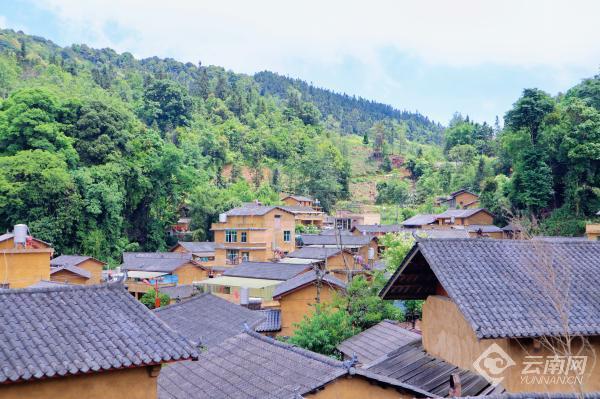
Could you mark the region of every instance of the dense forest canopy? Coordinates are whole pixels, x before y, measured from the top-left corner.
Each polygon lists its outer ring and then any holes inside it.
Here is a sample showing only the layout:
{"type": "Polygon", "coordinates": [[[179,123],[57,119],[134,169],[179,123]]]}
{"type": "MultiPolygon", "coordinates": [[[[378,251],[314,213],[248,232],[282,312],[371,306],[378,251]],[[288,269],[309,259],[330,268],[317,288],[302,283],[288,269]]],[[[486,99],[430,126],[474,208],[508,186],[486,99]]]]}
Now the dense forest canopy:
{"type": "Polygon", "coordinates": [[[191,216],[195,239],[207,239],[211,222],[225,209],[256,199],[268,204],[277,203],[281,191],[317,196],[327,211],[354,199],[353,188],[365,181],[376,182],[377,204],[397,206],[396,217],[432,210],[434,197],[463,187],[482,192],[482,203],[498,215],[498,223],[506,223],[514,213],[541,217],[545,233],[580,234],[584,220],[600,209],[599,177],[600,147],[600,76],[588,79],[556,98],[536,89],[527,89],[505,116],[505,126],[481,124],[457,114],[446,129],[417,113],[396,110],[389,106],[319,88],[265,71],[252,76],[237,74],[215,66],[205,66],[154,57],[138,61],[129,53],[119,54],[110,49],[95,50],[84,45],[60,47],[45,39],[5,29],[0,32],[0,228],[4,230],[17,223],[27,223],[37,237],[52,242],[59,253],[82,253],[117,263],[123,250],[163,250],[173,243],[166,231],[182,215],[191,216]],[[357,153],[371,153],[364,161],[357,153]]]}

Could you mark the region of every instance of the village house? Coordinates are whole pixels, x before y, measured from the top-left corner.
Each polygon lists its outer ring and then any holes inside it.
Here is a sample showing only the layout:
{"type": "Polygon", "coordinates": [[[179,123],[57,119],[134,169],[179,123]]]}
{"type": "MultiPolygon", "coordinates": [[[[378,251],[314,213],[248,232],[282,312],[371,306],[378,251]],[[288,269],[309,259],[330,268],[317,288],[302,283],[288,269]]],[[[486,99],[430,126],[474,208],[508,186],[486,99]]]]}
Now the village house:
{"type": "Polygon", "coordinates": [[[50,398],[73,399],[145,399],[157,397],[157,380],[163,364],[178,361],[196,359],[198,355],[196,348],[180,334],[170,329],[145,307],[128,294],[121,283],[114,283],[90,286],[62,286],[47,288],[4,290],[0,292],[0,337],[3,347],[0,363],[0,396],[4,399],[46,399],[50,398]]]}
{"type": "Polygon", "coordinates": [[[273,299],[278,301],[281,314],[281,330],[279,335],[286,336],[291,336],[295,328],[295,324],[300,322],[314,310],[314,305],[318,303],[327,303],[332,301],[336,293],[345,289],[346,285],[344,282],[329,274],[325,274],[319,279],[316,271],[303,273],[280,284],[275,288],[273,299]]]}
{"type": "Polygon", "coordinates": [[[321,211],[316,210],[312,207],[304,206],[291,206],[287,205],[279,207],[293,214],[296,224],[307,226],[308,225],[313,225],[319,228],[322,228],[326,217],[325,213],[321,211]]]}
{"type": "Polygon", "coordinates": [[[247,399],[263,398],[268,399],[339,399],[407,399],[417,397],[432,397],[430,394],[410,385],[372,373],[367,370],[353,367],[351,363],[345,363],[247,330],[202,353],[198,362],[179,362],[164,368],[159,377],[159,399],[222,399],[226,398],[247,399]]]}
{"type": "Polygon", "coordinates": [[[405,228],[409,229],[413,229],[417,228],[420,229],[435,228],[437,224],[437,215],[433,214],[419,214],[405,220],[400,224],[405,228]]]}
{"type": "Polygon", "coordinates": [[[439,206],[447,206],[452,209],[465,209],[478,208],[480,203],[478,195],[466,189],[462,189],[452,193],[446,197],[439,197],[435,203],[439,206]]]}
{"type": "Polygon", "coordinates": [[[486,238],[503,239],[505,238],[505,234],[502,228],[496,226],[491,224],[489,225],[484,225],[470,224],[463,226],[452,226],[452,229],[459,230],[463,230],[467,231],[469,237],[474,238],[486,238]]]}
{"type": "MultiPolygon", "coordinates": [[[[586,226],[586,237],[590,240],[600,240],[600,223],[588,223],[586,226]]],[[[600,216],[600,211],[596,213],[596,216],[600,216]]]]}
{"type": "Polygon", "coordinates": [[[372,212],[365,210],[361,210],[356,212],[348,210],[337,210],[334,219],[334,228],[344,230],[350,231],[354,226],[359,225],[375,225],[381,223],[381,215],[376,212],[372,212]]]}
{"type": "Polygon", "coordinates": [[[385,320],[372,327],[342,342],[337,348],[347,360],[355,358],[357,361],[356,366],[373,373],[405,383],[410,384],[437,397],[456,396],[486,396],[491,394],[505,392],[501,386],[494,386],[482,376],[472,371],[461,369],[440,359],[427,354],[423,348],[421,341],[421,335],[404,328],[397,322],[389,320],[385,320]],[[459,386],[451,387],[452,375],[460,377],[455,381],[459,386]]]}
{"type": "Polygon", "coordinates": [[[245,325],[252,329],[259,327],[265,322],[266,318],[263,312],[253,310],[237,305],[208,293],[204,293],[179,303],[154,309],[155,315],[171,328],[181,334],[198,347],[210,348],[244,331],[245,325]]]}
{"type": "Polygon", "coordinates": [[[368,272],[374,268],[376,262],[370,264],[362,259],[360,259],[350,250],[331,247],[305,246],[291,253],[285,258],[281,260],[281,263],[301,262],[309,262],[324,270],[328,271],[336,277],[344,281],[348,281],[356,274],[360,274],[368,272]]]}
{"type": "Polygon", "coordinates": [[[100,261],[89,256],[73,255],[62,255],[55,258],[50,261],[50,277],[52,281],[75,284],[85,285],[98,284],[102,282],[102,271],[106,263],[100,261]]]}
{"type": "Polygon", "coordinates": [[[7,233],[0,235],[0,273],[0,288],[24,288],[37,283],[43,280],[47,281],[50,280],[50,259],[54,252],[53,248],[49,244],[30,236],[26,225],[18,225],[14,227],[16,233],[7,233]]]}
{"type": "Polygon", "coordinates": [[[493,225],[494,215],[485,209],[481,208],[473,208],[469,209],[450,209],[435,216],[439,227],[455,226],[482,225],[493,225]]]}
{"type": "Polygon", "coordinates": [[[303,247],[339,248],[348,250],[354,254],[361,257],[364,263],[371,263],[379,258],[380,250],[378,240],[376,236],[368,235],[332,235],[310,234],[301,234],[297,242],[298,246],[303,247]]]}
{"type": "Polygon", "coordinates": [[[276,286],[280,283],[296,276],[297,275],[312,269],[312,265],[310,261],[304,261],[292,264],[280,262],[246,262],[227,270],[219,277],[206,279],[197,283],[204,290],[229,301],[237,304],[252,299],[254,303],[260,301],[261,306],[272,306],[273,294],[276,286]],[[247,298],[243,297],[247,292],[247,298]]]}
{"type": "Polygon", "coordinates": [[[295,215],[281,207],[256,205],[250,204],[229,210],[219,216],[219,222],[213,223],[211,229],[214,233],[215,249],[215,265],[220,266],[232,266],[245,261],[255,261],[264,262],[279,258],[295,249],[295,215]]]}
{"type": "Polygon", "coordinates": [[[423,347],[427,353],[458,367],[481,373],[485,370],[491,377],[500,379],[503,386],[508,392],[560,392],[564,393],[600,391],[600,367],[595,357],[600,351],[600,301],[597,293],[600,282],[600,243],[578,240],[525,241],[519,240],[430,239],[418,241],[380,293],[384,299],[424,299],[422,324],[423,347]],[[565,379],[555,378],[557,370],[551,363],[558,357],[571,365],[560,370],[565,379]],[[495,368],[488,367],[494,361],[487,358],[499,359],[504,363],[495,368]]]}
{"type": "Polygon", "coordinates": [[[301,195],[287,195],[280,200],[287,206],[298,207],[309,207],[314,209],[318,211],[321,211],[318,200],[316,200],[310,197],[301,195]]]}
{"type": "Polygon", "coordinates": [[[192,253],[192,257],[196,262],[200,263],[205,266],[215,266],[215,242],[194,242],[180,241],[170,249],[170,252],[188,253],[192,253]]]}
{"type": "Polygon", "coordinates": [[[378,224],[374,225],[356,225],[352,228],[351,232],[355,235],[359,235],[382,236],[391,233],[399,233],[405,230],[404,226],[400,224],[391,224],[387,225],[378,224]]]}
{"type": "Polygon", "coordinates": [[[166,286],[187,285],[200,281],[212,275],[212,271],[208,267],[204,266],[192,259],[192,253],[164,252],[150,252],[146,253],[136,252],[125,252],[123,255],[123,262],[120,269],[127,274],[125,283],[128,289],[136,298],[140,298],[143,294],[151,290],[158,283],[159,289],[166,286]],[[146,280],[150,284],[145,284],[146,280]]]}
{"type": "Polygon", "coordinates": [[[178,303],[182,301],[190,298],[200,293],[197,287],[191,284],[186,284],[184,285],[163,285],[159,286],[159,292],[168,295],[170,304],[178,303]]]}

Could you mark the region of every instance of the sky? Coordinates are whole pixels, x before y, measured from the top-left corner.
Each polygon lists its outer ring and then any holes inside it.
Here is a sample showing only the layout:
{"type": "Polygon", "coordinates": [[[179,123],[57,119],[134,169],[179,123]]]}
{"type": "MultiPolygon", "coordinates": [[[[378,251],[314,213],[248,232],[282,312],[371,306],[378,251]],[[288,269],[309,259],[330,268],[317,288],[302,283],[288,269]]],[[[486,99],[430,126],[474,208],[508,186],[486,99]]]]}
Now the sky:
{"type": "Polygon", "coordinates": [[[600,1],[594,0],[388,0],[304,0],[300,1],[270,0],[187,0],[0,0],[0,26],[47,38],[62,46],[82,42],[96,48],[110,47],[119,52],[130,52],[137,57],[171,57],[181,61],[222,66],[233,71],[251,74],[263,70],[269,70],[310,82],[317,86],[390,104],[396,108],[419,112],[445,125],[456,111],[477,120],[492,123],[497,115],[501,118],[517,99],[524,88],[537,87],[554,95],[600,72],[600,29],[596,20],[600,12],[600,1]]]}

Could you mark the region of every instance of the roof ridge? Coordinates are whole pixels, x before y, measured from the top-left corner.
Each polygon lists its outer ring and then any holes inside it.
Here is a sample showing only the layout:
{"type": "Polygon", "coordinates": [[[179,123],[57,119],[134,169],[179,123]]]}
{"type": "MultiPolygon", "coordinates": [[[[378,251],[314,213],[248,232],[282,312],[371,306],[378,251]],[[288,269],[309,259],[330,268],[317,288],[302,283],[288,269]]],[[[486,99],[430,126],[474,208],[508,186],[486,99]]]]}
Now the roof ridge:
{"type": "Polygon", "coordinates": [[[345,369],[343,362],[321,354],[302,348],[293,344],[288,343],[280,341],[251,330],[246,330],[241,334],[246,334],[254,338],[281,348],[293,351],[293,352],[312,360],[319,361],[334,367],[338,367],[342,369],[345,369]]]}
{"type": "Polygon", "coordinates": [[[52,292],[65,291],[88,290],[112,289],[116,290],[121,289],[125,291],[125,286],[122,281],[116,281],[112,282],[107,282],[98,284],[88,285],[82,285],[74,284],[66,286],[47,287],[41,288],[14,288],[4,289],[0,291],[0,295],[11,294],[39,293],[52,292]]]}

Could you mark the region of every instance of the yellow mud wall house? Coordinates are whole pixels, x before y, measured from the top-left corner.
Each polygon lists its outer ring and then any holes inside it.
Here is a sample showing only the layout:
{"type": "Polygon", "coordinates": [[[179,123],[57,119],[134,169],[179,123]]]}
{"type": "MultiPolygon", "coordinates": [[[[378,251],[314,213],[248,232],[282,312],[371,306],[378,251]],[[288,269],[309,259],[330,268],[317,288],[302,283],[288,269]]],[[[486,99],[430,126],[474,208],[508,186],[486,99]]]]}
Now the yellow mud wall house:
{"type": "Polygon", "coordinates": [[[198,355],[195,346],[181,335],[170,329],[151,312],[127,293],[121,283],[89,286],[67,286],[30,290],[7,290],[0,293],[0,303],[6,324],[0,327],[0,338],[4,342],[5,352],[0,361],[0,397],[4,399],[47,399],[51,398],[72,399],[142,399],[157,398],[157,380],[163,364],[179,360],[195,359],[198,355]],[[118,342],[119,345],[106,345],[106,342],[118,342]]]}
{"type": "Polygon", "coordinates": [[[597,358],[600,351],[600,303],[593,299],[600,283],[600,242],[572,241],[552,242],[486,239],[482,240],[425,240],[416,244],[381,292],[384,299],[425,299],[421,326],[423,345],[427,352],[459,367],[471,370],[500,382],[508,392],[576,393],[600,391],[600,363],[597,358]]]}
{"type": "Polygon", "coordinates": [[[290,336],[296,328],[295,324],[300,322],[314,310],[314,306],[319,298],[319,303],[327,303],[331,302],[338,291],[345,289],[345,283],[337,278],[327,274],[322,278],[320,290],[318,289],[316,272],[310,271],[299,275],[280,284],[275,288],[273,299],[279,301],[280,306],[281,330],[277,335],[290,336]]]}
{"type": "Polygon", "coordinates": [[[192,253],[193,260],[205,266],[215,266],[215,242],[190,242],[180,241],[170,249],[170,252],[188,253],[192,253]]]}
{"type": "Polygon", "coordinates": [[[5,288],[24,288],[35,284],[43,280],[50,280],[50,259],[54,251],[49,244],[39,240],[33,239],[27,235],[27,226],[23,225],[16,225],[17,234],[16,241],[14,233],[7,233],[0,236],[0,285],[5,288]]]}
{"type": "Polygon", "coordinates": [[[482,208],[477,208],[475,209],[450,209],[436,216],[439,226],[450,226],[455,225],[459,226],[478,225],[493,225],[494,215],[482,208]]]}
{"type": "Polygon", "coordinates": [[[441,205],[445,205],[451,208],[456,209],[464,209],[479,208],[479,195],[465,189],[460,190],[452,193],[446,197],[440,197],[438,203],[441,205]]]}
{"type": "Polygon", "coordinates": [[[282,257],[295,249],[295,219],[293,214],[280,207],[274,206],[248,205],[236,208],[220,215],[219,222],[213,223],[211,229],[214,233],[215,247],[215,266],[232,266],[245,261],[252,261],[263,262],[282,257]]]}
{"type": "Polygon", "coordinates": [[[297,195],[290,195],[283,198],[282,201],[285,205],[290,206],[313,207],[314,203],[313,199],[309,197],[297,195]]]}
{"type": "Polygon", "coordinates": [[[197,362],[179,362],[164,368],[159,378],[159,397],[174,399],[205,399],[208,391],[211,398],[220,398],[219,393],[235,392],[238,399],[251,399],[272,397],[285,398],[298,397],[316,399],[404,399],[419,397],[433,397],[420,389],[399,381],[369,372],[323,355],[264,336],[251,330],[247,330],[210,347],[201,353],[197,362]],[[242,378],[231,378],[232,374],[242,378]]]}
{"type": "Polygon", "coordinates": [[[51,271],[51,280],[57,282],[85,285],[99,284],[102,280],[102,273],[105,263],[88,256],[72,255],[62,255],[55,258],[50,261],[51,271]]]}
{"type": "Polygon", "coordinates": [[[123,255],[123,262],[120,269],[127,274],[126,284],[127,288],[132,294],[138,298],[148,291],[152,290],[155,285],[155,279],[158,279],[158,283],[159,289],[163,287],[169,287],[181,285],[188,285],[208,278],[210,272],[208,268],[193,260],[191,253],[171,252],[150,252],[146,253],[130,252],[125,252],[123,255]],[[145,280],[151,282],[152,286],[144,283],[145,280]]]}

